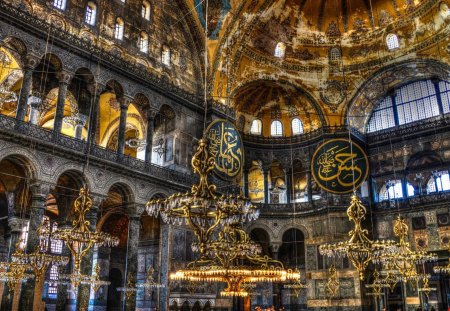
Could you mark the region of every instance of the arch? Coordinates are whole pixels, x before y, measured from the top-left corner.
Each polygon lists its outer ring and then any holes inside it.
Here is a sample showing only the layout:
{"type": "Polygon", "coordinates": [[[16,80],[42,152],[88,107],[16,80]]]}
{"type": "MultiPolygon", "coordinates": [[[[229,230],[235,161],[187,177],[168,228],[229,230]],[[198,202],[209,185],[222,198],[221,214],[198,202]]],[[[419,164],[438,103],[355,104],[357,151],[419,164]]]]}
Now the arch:
{"type": "Polygon", "coordinates": [[[151,7],[150,3],[146,0],[145,0],[143,1],[142,2],[141,15],[143,19],[150,20],[151,12],[151,7]]]}
{"type": "Polygon", "coordinates": [[[267,233],[269,237],[269,242],[272,243],[276,242],[275,239],[275,235],[272,229],[272,228],[265,224],[261,223],[254,223],[252,224],[246,228],[246,232],[250,233],[254,230],[261,230],[267,233]]]}
{"type": "Polygon", "coordinates": [[[116,191],[125,198],[127,199],[126,203],[135,203],[135,186],[131,181],[126,178],[120,177],[116,178],[115,178],[108,180],[108,181],[103,188],[108,189],[107,194],[111,191],[116,191]]]}
{"type": "Polygon", "coordinates": [[[96,24],[97,5],[92,1],[89,1],[86,6],[85,15],[85,21],[87,24],[92,26],[96,24]]]}
{"type": "Polygon", "coordinates": [[[147,54],[149,49],[149,38],[147,33],[143,31],[142,31],[139,36],[138,45],[140,52],[147,54]]]}
{"type": "Polygon", "coordinates": [[[286,45],[282,42],[278,42],[276,45],[274,52],[274,56],[278,58],[284,58],[285,56],[286,45]]]}
{"type": "Polygon", "coordinates": [[[117,40],[123,40],[124,34],[124,28],[125,26],[124,21],[121,17],[117,17],[115,23],[114,34],[114,38],[117,40]]]}
{"type": "Polygon", "coordinates": [[[18,54],[14,56],[18,59],[15,60],[20,61],[27,55],[28,51],[26,44],[19,38],[11,36],[7,36],[9,37],[4,38],[2,42],[2,45],[7,45],[8,51],[18,54]]]}
{"type": "Polygon", "coordinates": [[[0,150],[0,162],[6,159],[10,159],[19,165],[24,168],[28,178],[32,180],[41,180],[41,166],[38,158],[28,149],[21,147],[12,146],[14,147],[9,147],[5,149],[0,150]]]}
{"type": "Polygon", "coordinates": [[[450,66],[442,62],[429,59],[416,59],[401,62],[382,68],[376,72],[363,83],[357,90],[346,108],[344,115],[345,119],[344,122],[363,133],[366,133],[367,123],[374,109],[390,90],[405,84],[419,80],[437,78],[441,80],[447,80],[450,73],[450,66]]]}
{"type": "Polygon", "coordinates": [[[282,238],[282,244],[279,250],[279,260],[288,266],[292,266],[295,265],[296,267],[305,265],[305,238],[302,231],[297,228],[290,228],[283,233],[282,238]]]}
{"type": "Polygon", "coordinates": [[[297,229],[301,231],[305,239],[305,240],[309,238],[311,236],[308,230],[308,227],[307,227],[298,220],[296,220],[294,224],[290,223],[288,223],[284,225],[279,229],[278,233],[278,237],[283,236],[288,230],[293,229],[297,229]]]}
{"type": "Polygon", "coordinates": [[[252,134],[257,135],[261,135],[262,133],[262,121],[260,119],[257,119],[253,120],[251,125],[250,132],[252,134]]]}
{"type": "Polygon", "coordinates": [[[155,198],[166,198],[170,196],[171,194],[167,189],[159,188],[153,188],[147,193],[146,198],[152,199],[155,198]]]}
{"type": "Polygon", "coordinates": [[[270,238],[269,233],[265,230],[261,228],[258,227],[251,230],[249,235],[252,241],[256,242],[260,245],[262,250],[261,255],[263,256],[268,255],[266,256],[271,256],[270,243],[270,238]]]}
{"type": "MultiPolygon", "coordinates": [[[[296,114],[304,115],[310,118],[315,117],[319,127],[327,124],[326,118],[319,103],[311,93],[301,86],[294,84],[290,81],[281,78],[276,81],[265,79],[251,79],[235,87],[229,94],[232,99],[233,107],[237,112],[251,114],[255,119],[256,115],[253,110],[255,101],[260,105],[264,105],[263,100],[267,103],[274,101],[274,96],[285,99],[287,105],[298,109],[292,112],[296,114]]],[[[306,120],[302,117],[305,127],[305,131],[311,130],[315,128],[308,129],[306,120]]]]}
{"type": "Polygon", "coordinates": [[[122,98],[124,95],[124,89],[121,83],[114,79],[110,79],[106,84],[106,92],[110,92],[116,95],[116,99],[122,98]]]}
{"type": "Polygon", "coordinates": [[[399,48],[399,43],[398,36],[395,34],[391,33],[386,36],[386,45],[388,50],[394,50],[399,48]]]}

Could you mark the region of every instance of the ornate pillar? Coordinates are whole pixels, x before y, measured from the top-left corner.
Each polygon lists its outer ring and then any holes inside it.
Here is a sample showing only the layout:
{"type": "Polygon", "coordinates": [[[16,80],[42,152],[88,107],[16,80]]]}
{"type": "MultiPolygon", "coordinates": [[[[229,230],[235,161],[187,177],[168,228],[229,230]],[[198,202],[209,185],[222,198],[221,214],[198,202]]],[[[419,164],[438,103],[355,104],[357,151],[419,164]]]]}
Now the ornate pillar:
{"type": "Polygon", "coordinates": [[[150,109],[152,108],[148,108],[146,113],[147,115],[147,126],[146,139],[145,160],[146,163],[149,164],[151,163],[152,153],[152,148],[154,125],[154,119],[156,115],[156,111],[152,110],[150,109]]]}
{"type": "Polygon", "coordinates": [[[169,276],[171,257],[171,252],[170,243],[173,239],[173,231],[170,225],[165,224],[161,226],[160,245],[159,249],[160,249],[159,265],[160,269],[160,282],[164,287],[158,289],[158,293],[159,311],[169,311],[169,276]]]}
{"type": "Polygon", "coordinates": [[[71,79],[71,75],[67,72],[61,71],[58,76],[59,82],[58,96],[57,101],[54,122],[54,136],[56,140],[61,131],[64,114],[64,107],[67,93],[67,89],[71,79]]]}
{"type": "Polygon", "coordinates": [[[266,167],[263,167],[264,185],[264,202],[265,204],[269,204],[270,203],[270,199],[269,194],[270,196],[269,189],[269,182],[268,178],[269,176],[270,168],[266,167]]]}
{"type": "Polygon", "coordinates": [[[244,168],[243,171],[243,193],[244,197],[248,198],[249,196],[249,182],[248,178],[249,174],[249,170],[248,168],[244,168]]]}
{"type": "MultiPolygon", "coordinates": [[[[137,279],[138,252],[139,235],[140,223],[140,215],[130,215],[129,218],[128,239],[127,250],[127,258],[126,271],[125,275],[127,278],[130,274],[135,282],[137,279]]],[[[125,310],[134,311],[136,308],[136,294],[132,294],[129,299],[126,299],[125,306],[125,310]]]]}
{"type": "MultiPolygon", "coordinates": [[[[88,310],[89,306],[90,295],[90,291],[91,287],[83,284],[78,286],[78,294],[76,304],[76,310],[81,311],[88,310]]],[[[101,198],[93,195],[92,197],[93,203],[91,210],[86,214],[86,218],[90,223],[90,230],[96,230],[97,222],[97,217],[100,204],[102,200],[101,198]]],[[[81,264],[81,274],[88,275],[92,275],[93,265],[94,245],[87,253],[83,258],[81,264]]]]}
{"type": "Polygon", "coordinates": [[[289,204],[291,203],[292,197],[292,188],[293,190],[292,183],[292,170],[288,169],[290,170],[285,170],[285,175],[286,193],[286,203],[289,204]]]}
{"type": "MultiPolygon", "coordinates": [[[[49,189],[48,185],[36,184],[32,186],[31,185],[32,197],[30,219],[28,237],[26,248],[27,253],[32,253],[39,244],[39,237],[36,232],[42,223],[45,211],[45,204],[49,189]]],[[[19,308],[24,311],[31,310],[44,310],[44,303],[42,300],[42,295],[44,288],[45,275],[42,275],[38,282],[35,278],[27,281],[28,282],[22,284],[20,303],[19,308]]]]}
{"type": "MultiPolygon", "coordinates": [[[[9,230],[8,247],[8,259],[10,259],[16,248],[16,245],[19,240],[22,229],[26,223],[23,219],[13,216],[8,219],[9,230]]],[[[13,289],[8,287],[6,283],[5,283],[1,308],[1,310],[9,311],[10,310],[18,310],[19,297],[20,293],[20,284],[13,289]]]]}
{"type": "Polygon", "coordinates": [[[131,101],[126,98],[125,97],[120,99],[120,119],[118,135],[117,152],[118,155],[120,156],[124,154],[125,144],[126,121],[127,117],[127,113],[130,102],[131,101]]]}
{"type": "Polygon", "coordinates": [[[306,172],[307,182],[307,190],[308,202],[312,202],[312,176],[311,171],[307,170],[306,172]]]}
{"type": "Polygon", "coordinates": [[[32,75],[34,69],[38,63],[39,58],[35,56],[31,55],[27,55],[23,60],[24,65],[23,70],[23,77],[21,90],[20,90],[18,102],[16,114],[16,118],[21,121],[24,121],[26,114],[27,109],[28,97],[30,93],[32,85],[32,75]]]}
{"type": "Polygon", "coordinates": [[[86,123],[87,117],[84,115],[80,114],[78,119],[76,120],[75,129],[75,138],[80,139],[82,139],[82,132],[84,127],[86,123]]]}
{"type": "Polygon", "coordinates": [[[88,144],[94,144],[95,146],[96,140],[96,135],[98,122],[97,122],[100,103],[100,98],[101,94],[103,91],[103,87],[96,87],[98,88],[91,87],[90,91],[93,95],[93,99],[91,102],[92,107],[91,112],[89,117],[88,134],[87,138],[88,144]]]}

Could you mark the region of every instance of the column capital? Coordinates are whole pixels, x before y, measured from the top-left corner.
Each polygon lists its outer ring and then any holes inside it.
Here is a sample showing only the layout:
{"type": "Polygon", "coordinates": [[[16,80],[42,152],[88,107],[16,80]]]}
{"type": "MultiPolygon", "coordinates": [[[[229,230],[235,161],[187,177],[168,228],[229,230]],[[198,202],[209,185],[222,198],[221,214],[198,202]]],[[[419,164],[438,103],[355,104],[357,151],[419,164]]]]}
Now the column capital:
{"type": "Polygon", "coordinates": [[[103,91],[105,90],[105,86],[102,84],[94,82],[88,85],[87,84],[87,89],[93,97],[94,96],[100,96],[103,91]]]}
{"type": "Polygon", "coordinates": [[[120,109],[123,110],[127,110],[132,101],[132,99],[128,97],[124,96],[118,99],[120,105],[120,109]]]}
{"type": "Polygon", "coordinates": [[[30,188],[31,192],[33,196],[41,195],[46,196],[51,192],[51,185],[46,183],[38,182],[36,182],[32,184],[31,183],[30,188]]]}
{"type": "Polygon", "coordinates": [[[38,64],[40,60],[40,57],[36,55],[32,54],[28,54],[24,56],[23,55],[22,60],[24,69],[33,70],[38,64]]]}
{"type": "Polygon", "coordinates": [[[73,73],[70,72],[66,70],[61,70],[61,71],[57,73],[57,77],[60,84],[69,84],[71,80],[73,77],[73,73]]]}
{"type": "Polygon", "coordinates": [[[26,220],[18,217],[10,217],[8,220],[8,224],[10,228],[11,232],[18,232],[22,231],[23,226],[24,227],[26,220]]]}
{"type": "Polygon", "coordinates": [[[156,110],[152,107],[147,107],[145,110],[146,117],[148,121],[153,121],[155,118],[158,112],[157,110],[156,110]]]}

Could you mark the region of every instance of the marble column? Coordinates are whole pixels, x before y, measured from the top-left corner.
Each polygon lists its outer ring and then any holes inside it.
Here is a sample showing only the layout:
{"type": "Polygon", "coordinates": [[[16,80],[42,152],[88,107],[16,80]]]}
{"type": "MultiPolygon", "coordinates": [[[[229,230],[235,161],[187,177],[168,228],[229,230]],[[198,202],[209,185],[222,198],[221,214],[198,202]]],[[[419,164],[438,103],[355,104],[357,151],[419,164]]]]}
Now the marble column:
{"type": "MultiPolygon", "coordinates": [[[[11,255],[15,252],[16,248],[16,244],[18,243],[22,229],[26,223],[23,219],[13,216],[8,219],[9,230],[8,247],[8,259],[10,259],[11,255]]],[[[9,288],[5,282],[3,294],[1,309],[3,311],[18,310],[18,306],[20,291],[20,286],[17,286],[13,289],[9,288]]]]}
{"type": "Polygon", "coordinates": [[[40,102],[34,101],[29,103],[30,109],[29,118],[29,122],[34,125],[37,125],[39,121],[39,112],[38,108],[40,104],[40,102]]]}
{"type": "Polygon", "coordinates": [[[264,186],[264,202],[265,204],[269,204],[270,202],[270,198],[269,183],[269,179],[268,181],[270,169],[268,168],[263,168],[264,186]]]}
{"type": "MultiPolygon", "coordinates": [[[[131,276],[136,283],[137,277],[138,253],[139,234],[140,224],[140,219],[139,215],[130,215],[129,218],[128,243],[127,246],[127,254],[126,277],[131,276]]],[[[126,300],[125,305],[125,310],[130,311],[135,310],[136,306],[136,296],[137,295],[133,294],[126,300]]]]}
{"type": "Polygon", "coordinates": [[[80,139],[82,139],[82,135],[83,129],[86,123],[87,118],[85,115],[79,114],[79,117],[76,122],[75,127],[75,138],[80,139]]]}
{"type": "MultiPolygon", "coordinates": [[[[89,306],[90,294],[91,286],[82,284],[78,288],[78,292],[76,304],[76,311],[83,311],[88,310],[89,306]]],[[[92,196],[93,205],[90,211],[86,213],[86,218],[90,223],[90,230],[96,230],[98,210],[101,201],[100,198],[92,196]]],[[[83,258],[81,264],[81,274],[88,275],[92,275],[93,267],[94,245],[86,254],[83,258]]]]}
{"type": "Polygon", "coordinates": [[[249,169],[245,168],[243,170],[243,193],[244,197],[248,198],[249,196],[249,183],[248,179],[249,173],[249,169]]]}
{"type": "Polygon", "coordinates": [[[289,204],[291,203],[293,191],[292,193],[292,171],[290,170],[285,170],[285,176],[286,194],[286,203],[289,204]]]}
{"type": "Polygon", "coordinates": [[[307,183],[307,190],[308,202],[312,202],[313,201],[312,196],[312,175],[310,170],[306,171],[307,183]]]}
{"type": "MultiPolygon", "coordinates": [[[[40,239],[37,233],[38,228],[42,225],[43,218],[44,216],[46,199],[49,192],[49,189],[47,185],[36,184],[31,187],[32,195],[29,229],[28,238],[26,248],[27,253],[31,253],[35,251],[36,247],[39,246],[40,239]]],[[[22,284],[21,296],[20,301],[19,308],[24,311],[31,310],[44,310],[44,303],[42,300],[42,295],[44,288],[45,273],[38,280],[34,279],[29,280],[25,283],[22,284]]]]}
{"type": "Polygon", "coordinates": [[[64,109],[67,92],[67,89],[71,79],[71,75],[65,71],[61,71],[58,76],[59,82],[58,96],[57,99],[53,130],[55,139],[58,137],[61,132],[63,119],[64,115],[64,109]]]}
{"type": "Polygon", "coordinates": [[[27,55],[23,61],[24,62],[22,86],[20,91],[17,108],[16,114],[16,118],[21,121],[24,121],[27,111],[28,97],[30,93],[32,85],[32,77],[33,71],[39,60],[37,57],[31,55],[27,55]]]}
{"type": "Polygon", "coordinates": [[[124,154],[125,144],[126,122],[127,118],[127,113],[130,102],[127,98],[123,98],[121,99],[120,100],[120,120],[118,133],[117,152],[118,155],[121,156],[124,154]]]}
{"type": "Polygon", "coordinates": [[[170,225],[165,224],[161,226],[160,245],[160,256],[159,260],[160,274],[160,282],[164,287],[158,289],[158,293],[159,311],[169,311],[169,276],[171,257],[171,249],[170,245],[173,240],[173,231],[170,225]]]}
{"type": "Polygon", "coordinates": [[[89,118],[88,130],[88,134],[87,138],[88,144],[92,144],[95,145],[96,141],[96,135],[98,122],[97,122],[100,103],[100,97],[103,90],[103,88],[99,88],[92,90],[93,98],[93,99],[91,103],[92,106],[89,118]]]}
{"type": "Polygon", "coordinates": [[[154,124],[154,120],[156,115],[156,111],[152,111],[149,107],[146,113],[147,113],[147,126],[146,139],[145,160],[146,163],[149,164],[151,163],[152,153],[152,148],[153,148],[152,144],[153,140],[154,124]]]}

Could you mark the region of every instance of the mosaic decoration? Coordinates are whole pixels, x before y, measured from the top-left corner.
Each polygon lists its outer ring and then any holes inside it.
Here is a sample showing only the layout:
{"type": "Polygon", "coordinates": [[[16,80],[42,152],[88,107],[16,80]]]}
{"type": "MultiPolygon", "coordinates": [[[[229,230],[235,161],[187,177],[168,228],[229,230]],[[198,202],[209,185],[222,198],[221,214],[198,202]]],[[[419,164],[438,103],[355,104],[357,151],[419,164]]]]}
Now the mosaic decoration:
{"type": "Polygon", "coordinates": [[[314,154],[311,165],[311,169],[313,174],[314,179],[321,188],[329,192],[339,194],[349,193],[360,186],[366,178],[368,174],[369,166],[368,159],[365,153],[360,146],[354,143],[351,145],[347,139],[334,139],[326,142],[319,146],[314,154]]]}
{"type": "MultiPolygon", "coordinates": [[[[208,15],[208,33],[210,39],[217,39],[218,34],[222,26],[225,17],[230,10],[231,6],[229,0],[209,0],[208,15]]],[[[204,1],[199,0],[195,0],[194,4],[196,9],[197,14],[201,23],[203,27],[205,27],[206,21],[206,5],[204,1]]]]}
{"type": "Polygon", "coordinates": [[[206,135],[209,141],[209,151],[215,159],[215,173],[220,177],[224,179],[231,179],[237,177],[241,171],[244,161],[244,153],[242,140],[238,131],[233,124],[225,120],[219,119],[210,124],[206,131],[206,135]]]}
{"type": "Polygon", "coordinates": [[[328,81],[325,86],[322,90],[320,94],[322,99],[325,104],[327,104],[330,109],[333,113],[337,112],[338,106],[344,101],[345,97],[345,86],[341,83],[338,81],[328,81]]]}

